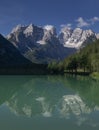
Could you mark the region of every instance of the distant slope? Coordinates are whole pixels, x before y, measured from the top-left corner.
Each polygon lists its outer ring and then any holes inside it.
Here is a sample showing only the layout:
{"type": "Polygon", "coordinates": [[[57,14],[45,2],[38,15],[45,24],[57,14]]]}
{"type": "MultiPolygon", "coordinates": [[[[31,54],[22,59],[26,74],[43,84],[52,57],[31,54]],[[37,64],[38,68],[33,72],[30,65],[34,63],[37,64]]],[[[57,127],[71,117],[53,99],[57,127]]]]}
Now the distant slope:
{"type": "Polygon", "coordinates": [[[22,66],[31,64],[31,62],[21,55],[19,51],[7,40],[0,34],[0,67],[3,66],[3,67],[6,66],[22,66]]]}
{"type": "Polygon", "coordinates": [[[0,74],[40,74],[44,73],[45,65],[37,64],[33,63],[20,54],[20,53],[14,46],[14,45],[7,40],[0,34],[0,74]]]}

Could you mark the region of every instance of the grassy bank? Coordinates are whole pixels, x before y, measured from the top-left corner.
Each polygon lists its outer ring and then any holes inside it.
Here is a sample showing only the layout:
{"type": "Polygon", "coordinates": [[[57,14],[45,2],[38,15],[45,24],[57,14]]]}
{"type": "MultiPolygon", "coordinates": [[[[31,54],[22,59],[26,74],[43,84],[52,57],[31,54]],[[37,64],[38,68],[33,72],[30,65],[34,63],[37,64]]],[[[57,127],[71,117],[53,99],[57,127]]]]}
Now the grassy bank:
{"type": "Polygon", "coordinates": [[[99,72],[93,72],[90,76],[94,79],[99,80],[99,72]]]}

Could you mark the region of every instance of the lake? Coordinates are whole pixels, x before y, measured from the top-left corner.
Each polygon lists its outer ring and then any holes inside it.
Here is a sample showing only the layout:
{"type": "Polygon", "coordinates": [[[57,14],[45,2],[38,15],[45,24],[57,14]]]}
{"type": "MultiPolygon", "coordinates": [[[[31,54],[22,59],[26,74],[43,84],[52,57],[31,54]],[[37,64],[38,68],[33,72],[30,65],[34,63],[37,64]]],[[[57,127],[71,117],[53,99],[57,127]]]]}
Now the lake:
{"type": "Polygon", "coordinates": [[[99,130],[99,81],[92,80],[90,77],[72,76],[66,75],[68,76],[15,76],[11,75],[13,76],[0,76],[0,130],[54,130],[99,130]]]}

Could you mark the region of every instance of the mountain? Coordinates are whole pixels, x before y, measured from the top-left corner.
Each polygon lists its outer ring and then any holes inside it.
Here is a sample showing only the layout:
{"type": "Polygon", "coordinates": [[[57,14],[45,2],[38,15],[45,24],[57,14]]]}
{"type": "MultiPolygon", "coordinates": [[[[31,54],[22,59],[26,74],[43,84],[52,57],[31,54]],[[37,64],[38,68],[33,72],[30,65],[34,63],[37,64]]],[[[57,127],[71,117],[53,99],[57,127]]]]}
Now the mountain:
{"type": "Polygon", "coordinates": [[[31,24],[28,26],[23,26],[19,25],[12,30],[11,35],[10,33],[7,37],[9,41],[10,40],[22,53],[24,53],[28,50],[31,50],[31,48],[35,47],[36,42],[40,40],[43,36],[44,31],[43,30],[41,27],[37,27],[31,24]]]}
{"type": "Polygon", "coordinates": [[[18,48],[21,53],[22,54],[27,58],[33,62],[38,63],[46,63],[50,62],[54,60],[61,60],[65,58],[67,56],[75,52],[75,49],[69,48],[64,48],[64,47],[60,42],[57,35],[55,26],[47,25],[43,27],[39,27],[32,24],[28,25],[30,26],[21,26],[19,25],[15,28],[12,31],[7,37],[8,40],[13,43],[14,47],[15,45],[17,49],[18,48]]]}
{"type": "Polygon", "coordinates": [[[93,40],[94,42],[97,38],[95,33],[91,30],[83,30],[79,28],[77,28],[73,30],[74,29],[64,27],[64,29],[63,27],[59,36],[60,43],[63,44],[64,47],[74,48],[78,49],[83,47],[86,46],[87,43],[92,43],[93,40]]]}
{"type": "Polygon", "coordinates": [[[97,35],[96,33],[96,38],[99,39],[99,32],[97,35]]]}
{"type": "Polygon", "coordinates": [[[46,70],[44,65],[38,64],[40,65],[33,63],[27,59],[22,55],[21,54],[19,50],[11,43],[0,34],[0,74],[41,74],[45,73],[45,69],[46,70]]]}
{"type": "Polygon", "coordinates": [[[0,34],[0,67],[2,67],[6,66],[4,67],[8,66],[6,67],[11,66],[22,66],[31,64],[31,62],[21,55],[19,51],[7,40],[0,34]]]}
{"type": "Polygon", "coordinates": [[[62,28],[60,33],[59,34],[59,35],[57,34],[56,29],[55,27],[51,25],[47,25],[43,27],[32,25],[34,24],[31,24],[27,26],[23,26],[19,25],[12,30],[12,31],[7,37],[8,40],[13,43],[13,44],[21,53],[23,55],[28,59],[33,62],[38,63],[48,63],[56,60],[58,61],[62,60],[66,57],[74,53],[79,49],[85,46],[86,46],[87,43],[90,43],[96,40],[97,38],[95,33],[91,30],[83,30],[79,28],[74,29],[74,30],[70,28],[65,28],[67,27],[62,28]]]}

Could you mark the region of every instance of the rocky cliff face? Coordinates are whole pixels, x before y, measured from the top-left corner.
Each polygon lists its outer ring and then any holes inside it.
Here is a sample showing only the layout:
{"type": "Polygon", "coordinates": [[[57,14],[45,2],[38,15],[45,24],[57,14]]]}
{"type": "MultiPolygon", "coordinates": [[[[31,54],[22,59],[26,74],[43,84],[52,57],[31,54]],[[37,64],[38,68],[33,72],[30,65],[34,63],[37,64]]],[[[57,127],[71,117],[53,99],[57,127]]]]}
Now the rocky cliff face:
{"type": "Polygon", "coordinates": [[[62,43],[64,47],[74,48],[78,49],[84,46],[88,43],[92,43],[91,42],[96,40],[97,39],[95,33],[91,30],[83,30],[79,28],[77,28],[73,30],[69,28],[63,28],[61,31],[60,36],[59,34],[59,39],[61,43],[61,45],[62,43]]]}
{"type": "Polygon", "coordinates": [[[57,35],[55,27],[51,25],[47,25],[43,27],[36,26],[32,24],[28,25],[30,26],[21,26],[19,25],[15,28],[12,31],[7,37],[8,40],[12,42],[14,46],[16,46],[21,53],[22,54],[27,58],[33,62],[40,63],[46,63],[50,62],[54,60],[61,60],[68,56],[68,55],[72,54],[78,49],[82,47],[86,46],[87,43],[90,43],[96,40],[98,36],[98,34],[96,38],[96,34],[91,30],[83,30],[79,28],[74,29],[74,30],[70,28],[62,28],[62,29],[59,35],[57,35]]]}
{"type": "Polygon", "coordinates": [[[39,27],[31,24],[32,25],[26,26],[19,26],[19,25],[15,28],[12,31],[7,37],[7,39],[13,43],[13,45],[15,45],[23,55],[33,62],[40,63],[46,63],[50,62],[54,60],[61,60],[65,58],[67,56],[75,52],[75,50],[70,48],[64,48],[64,47],[60,42],[57,35],[55,27],[51,26],[52,25],[47,25],[43,27],[39,27]]]}
{"type": "Polygon", "coordinates": [[[97,35],[96,33],[96,38],[99,39],[99,32],[97,35]]]}

